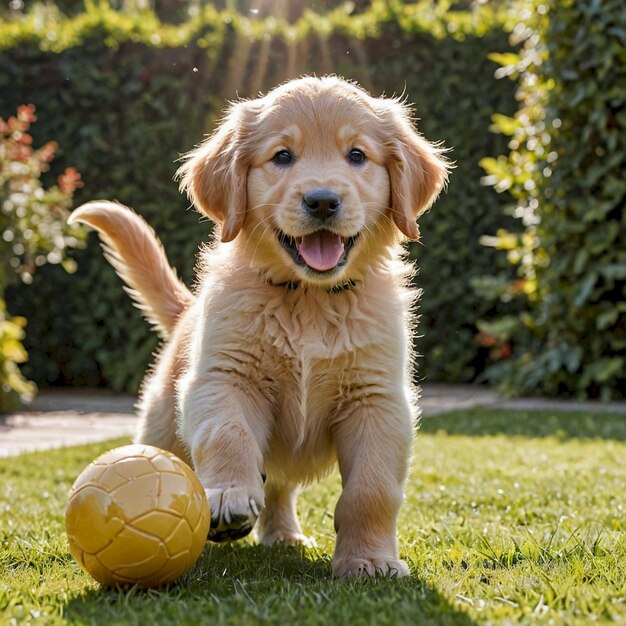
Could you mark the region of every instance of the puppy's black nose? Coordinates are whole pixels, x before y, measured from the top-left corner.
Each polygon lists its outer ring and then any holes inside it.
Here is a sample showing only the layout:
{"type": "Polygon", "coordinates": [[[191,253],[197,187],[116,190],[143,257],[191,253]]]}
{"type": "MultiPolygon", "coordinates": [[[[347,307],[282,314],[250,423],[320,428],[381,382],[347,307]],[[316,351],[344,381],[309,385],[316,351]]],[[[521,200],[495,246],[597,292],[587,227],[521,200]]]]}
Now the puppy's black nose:
{"type": "Polygon", "coordinates": [[[305,210],[311,215],[322,221],[334,216],[341,207],[341,199],[335,192],[327,188],[315,188],[310,190],[303,195],[302,204],[305,210]]]}

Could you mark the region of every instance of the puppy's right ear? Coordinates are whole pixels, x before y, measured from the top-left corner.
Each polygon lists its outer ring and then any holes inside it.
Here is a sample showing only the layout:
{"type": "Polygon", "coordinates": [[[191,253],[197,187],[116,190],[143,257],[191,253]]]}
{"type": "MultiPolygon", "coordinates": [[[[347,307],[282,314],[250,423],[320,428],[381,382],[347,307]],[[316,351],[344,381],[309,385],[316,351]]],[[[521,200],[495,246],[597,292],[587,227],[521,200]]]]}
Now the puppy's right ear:
{"type": "Polygon", "coordinates": [[[249,162],[246,154],[248,119],[250,115],[247,101],[232,104],[227,114],[214,133],[195,149],[184,156],[184,163],[177,172],[176,176],[180,181],[180,189],[188,195],[198,209],[221,227],[221,242],[227,242],[233,240],[241,230],[247,206],[247,177],[249,162]]]}

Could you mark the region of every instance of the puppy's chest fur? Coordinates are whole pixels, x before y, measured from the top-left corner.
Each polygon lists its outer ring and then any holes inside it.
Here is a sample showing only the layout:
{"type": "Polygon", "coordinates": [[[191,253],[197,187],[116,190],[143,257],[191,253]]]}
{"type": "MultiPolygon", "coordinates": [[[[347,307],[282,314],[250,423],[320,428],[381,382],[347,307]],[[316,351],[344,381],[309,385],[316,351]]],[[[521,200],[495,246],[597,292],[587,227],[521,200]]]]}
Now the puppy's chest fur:
{"type": "MultiPolygon", "coordinates": [[[[230,346],[247,353],[247,358],[235,358],[242,371],[264,390],[267,398],[278,407],[283,406],[282,414],[296,411],[307,418],[310,396],[322,385],[326,388],[331,380],[337,385],[353,361],[354,354],[366,354],[368,346],[381,340],[381,320],[364,304],[362,295],[354,293],[334,294],[313,290],[285,291],[278,287],[265,286],[258,290],[252,290],[234,299],[235,312],[228,307],[221,310],[215,333],[220,339],[216,347],[225,340],[230,346]],[[285,403],[286,396],[292,399],[285,403]]],[[[212,314],[208,312],[207,319],[210,325],[212,314]]]]}
{"type": "Polygon", "coordinates": [[[344,378],[349,377],[354,354],[367,352],[367,346],[372,340],[373,321],[360,309],[358,293],[329,294],[322,292],[283,293],[283,303],[268,302],[259,321],[259,333],[270,356],[263,369],[274,382],[276,395],[273,400],[275,408],[274,425],[270,445],[273,449],[268,459],[277,461],[277,468],[266,468],[274,475],[286,466],[280,461],[290,456],[289,472],[301,474],[297,468],[302,467],[302,479],[314,468],[321,471],[335,459],[331,438],[331,427],[341,402],[344,378]]]}
{"type": "Polygon", "coordinates": [[[331,438],[332,425],[360,372],[370,367],[380,368],[382,364],[369,362],[375,359],[380,345],[398,346],[396,368],[402,369],[406,342],[402,298],[404,292],[388,275],[380,284],[360,285],[355,289],[339,293],[329,293],[323,290],[288,289],[267,285],[241,292],[226,288],[208,302],[204,317],[216,342],[210,340],[206,345],[225,370],[237,367],[236,379],[243,388],[248,384],[261,391],[273,413],[273,426],[268,443],[270,450],[266,458],[276,462],[276,468],[266,468],[272,475],[287,470],[291,473],[284,479],[310,477],[313,467],[321,472],[335,460],[331,438]],[[214,310],[219,303],[220,311],[214,310]]]}

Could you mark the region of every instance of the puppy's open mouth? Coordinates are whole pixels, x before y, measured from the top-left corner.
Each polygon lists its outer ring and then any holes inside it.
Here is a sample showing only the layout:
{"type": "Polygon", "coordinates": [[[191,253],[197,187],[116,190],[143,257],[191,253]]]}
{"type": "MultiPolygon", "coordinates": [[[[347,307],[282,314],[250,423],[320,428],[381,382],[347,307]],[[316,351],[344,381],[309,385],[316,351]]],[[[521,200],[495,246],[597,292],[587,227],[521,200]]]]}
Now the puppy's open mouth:
{"type": "Polygon", "coordinates": [[[292,237],[281,231],[277,231],[277,238],[281,245],[290,255],[297,265],[305,266],[319,273],[331,272],[346,263],[349,253],[357,239],[359,234],[346,238],[326,230],[320,230],[301,237],[292,237]]]}

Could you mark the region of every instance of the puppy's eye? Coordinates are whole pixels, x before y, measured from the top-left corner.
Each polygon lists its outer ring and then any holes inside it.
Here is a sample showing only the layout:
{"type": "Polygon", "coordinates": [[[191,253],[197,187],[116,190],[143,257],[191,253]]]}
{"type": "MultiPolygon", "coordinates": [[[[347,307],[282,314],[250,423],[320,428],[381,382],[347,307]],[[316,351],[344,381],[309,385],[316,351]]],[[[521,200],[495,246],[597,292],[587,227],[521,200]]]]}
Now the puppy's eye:
{"type": "Polygon", "coordinates": [[[293,154],[288,150],[280,150],[273,156],[272,161],[276,164],[281,166],[285,166],[289,165],[293,162],[294,158],[293,154]]]}
{"type": "Polygon", "coordinates": [[[351,163],[359,165],[365,163],[366,157],[363,151],[359,149],[353,148],[355,149],[350,150],[347,156],[348,159],[351,163]]]}

